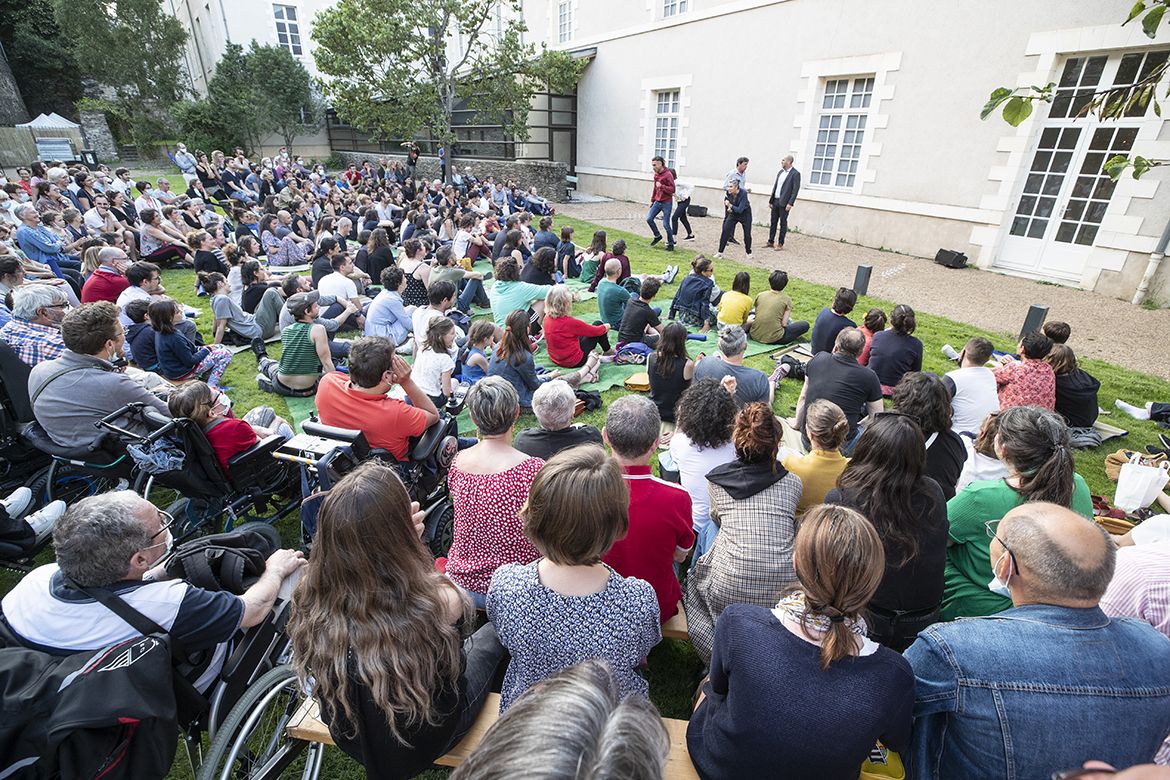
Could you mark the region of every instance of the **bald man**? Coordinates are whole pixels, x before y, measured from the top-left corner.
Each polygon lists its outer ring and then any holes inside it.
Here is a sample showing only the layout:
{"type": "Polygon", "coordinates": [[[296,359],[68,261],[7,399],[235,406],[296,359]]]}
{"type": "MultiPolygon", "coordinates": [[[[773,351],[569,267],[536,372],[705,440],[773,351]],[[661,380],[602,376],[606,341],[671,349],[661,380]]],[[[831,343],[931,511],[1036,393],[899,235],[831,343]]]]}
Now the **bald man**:
{"type": "Polygon", "coordinates": [[[1077,767],[1094,758],[1120,769],[1151,761],[1170,729],[1170,642],[1147,623],[1133,618],[1108,618],[1098,605],[1115,571],[1116,549],[1107,532],[1093,521],[1055,504],[1036,502],[1023,504],[989,526],[989,545],[995,578],[988,587],[1009,594],[1014,607],[994,616],[958,620],[928,628],[904,654],[916,673],[915,720],[911,748],[903,757],[908,775],[917,778],[1037,778],[1077,767]]]}

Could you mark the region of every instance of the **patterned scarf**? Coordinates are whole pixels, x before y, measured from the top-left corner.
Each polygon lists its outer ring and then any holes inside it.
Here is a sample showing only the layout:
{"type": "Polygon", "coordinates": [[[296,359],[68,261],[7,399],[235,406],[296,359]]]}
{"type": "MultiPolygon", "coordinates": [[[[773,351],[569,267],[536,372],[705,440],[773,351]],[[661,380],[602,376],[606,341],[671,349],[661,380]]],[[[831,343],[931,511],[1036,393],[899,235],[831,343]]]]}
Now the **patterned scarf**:
{"type": "MultiPolygon", "coordinates": [[[[805,594],[801,591],[796,591],[781,599],[774,608],[796,622],[808,626],[813,630],[823,633],[828,631],[833,621],[829,617],[813,613],[806,605],[805,594]]],[[[867,633],[865,622],[861,619],[845,620],[844,622],[851,632],[865,637],[867,633]]]]}

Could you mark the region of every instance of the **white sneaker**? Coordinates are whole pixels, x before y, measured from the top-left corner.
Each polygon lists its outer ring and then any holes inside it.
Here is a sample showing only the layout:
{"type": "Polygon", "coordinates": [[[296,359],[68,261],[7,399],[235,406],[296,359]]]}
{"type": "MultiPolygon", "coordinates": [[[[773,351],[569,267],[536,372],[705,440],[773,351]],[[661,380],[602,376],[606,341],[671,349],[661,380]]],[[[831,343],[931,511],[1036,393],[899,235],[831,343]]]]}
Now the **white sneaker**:
{"type": "Polygon", "coordinates": [[[50,503],[40,510],[26,517],[25,521],[34,530],[38,544],[50,534],[56,522],[62,517],[66,510],[65,501],[57,500],[50,503]]]}
{"type": "Polygon", "coordinates": [[[0,500],[0,505],[2,505],[10,518],[15,520],[23,517],[29,510],[33,502],[33,494],[29,488],[23,486],[18,488],[11,494],[7,498],[0,500]]]}
{"type": "Polygon", "coordinates": [[[945,344],[940,350],[943,355],[952,361],[956,361],[959,359],[960,355],[950,344],[945,344]]]}
{"type": "Polygon", "coordinates": [[[751,260],[753,259],[753,255],[750,253],[749,252],[746,256],[746,259],[751,260]]]}
{"type": "Polygon", "coordinates": [[[408,337],[408,339],[400,346],[396,348],[396,353],[402,355],[413,354],[414,342],[413,337],[408,337]]]}
{"type": "Polygon", "coordinates": [[[711,256],[715,259],[722,259],[722,256],[723,257],[721,252],[716,252],[711,256]]]}

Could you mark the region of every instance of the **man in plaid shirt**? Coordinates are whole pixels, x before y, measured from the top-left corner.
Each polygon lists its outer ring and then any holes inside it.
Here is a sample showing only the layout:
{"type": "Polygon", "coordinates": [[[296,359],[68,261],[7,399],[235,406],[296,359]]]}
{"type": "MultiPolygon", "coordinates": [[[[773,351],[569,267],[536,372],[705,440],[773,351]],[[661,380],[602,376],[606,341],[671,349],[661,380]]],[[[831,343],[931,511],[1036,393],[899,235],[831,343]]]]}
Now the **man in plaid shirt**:
{"type": "Polygon", "coordinates": [[[22,361],[32,367],[43,361],[59,358],[66,349],[59,327],[68,304],[64,293],[56,287],[39,284],[26,284],[11,290],[13,319],[0,328],[0,336],[14,351],[22,361]]]}

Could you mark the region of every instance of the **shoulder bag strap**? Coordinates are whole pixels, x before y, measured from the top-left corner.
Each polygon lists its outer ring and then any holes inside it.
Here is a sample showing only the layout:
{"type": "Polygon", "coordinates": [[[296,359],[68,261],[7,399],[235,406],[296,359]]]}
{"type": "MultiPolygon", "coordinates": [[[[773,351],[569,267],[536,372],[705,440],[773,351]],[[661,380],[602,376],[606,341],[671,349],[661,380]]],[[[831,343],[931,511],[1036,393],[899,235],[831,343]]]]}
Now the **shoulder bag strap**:
{"type": "Polygon", "coordinates": [[[54,373],[30,396],[30,407],[47,387],[51,383],[65,374],[92,367],[90,366],[70,366],[54,373]]]}

